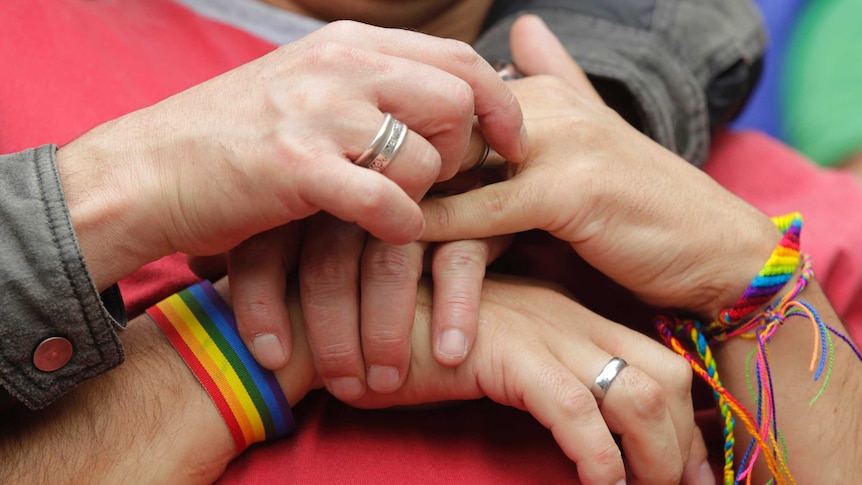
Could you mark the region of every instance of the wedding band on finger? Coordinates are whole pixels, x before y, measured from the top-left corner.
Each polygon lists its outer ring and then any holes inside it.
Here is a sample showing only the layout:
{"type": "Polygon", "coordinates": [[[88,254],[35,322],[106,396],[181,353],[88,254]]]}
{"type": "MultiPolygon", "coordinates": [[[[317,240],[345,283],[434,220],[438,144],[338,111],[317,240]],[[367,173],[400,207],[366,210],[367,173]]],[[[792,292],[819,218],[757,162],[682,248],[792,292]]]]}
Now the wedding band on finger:
{"type": "Polygon", "coordinates": [[[361,153],[354,161],[355,164],[363,167],[369,168],[378,172],[384,170],[386,167],[396,155],[406,137],[408,130],[405,124],[392,117],[390,113],[385,113],[383,124],[366,150],[361,153]]]}
{"type": "Polygon", "coordinates": [[[599,373],[590,389],[599,404],[603,401],[608,389],[621,371],[627,364],[625,360],[619,357],[613,357],[604,367],[600,373],[599,373]]]}
{"type": "Polygon", "coordinates": [[[484,149],[483,153],[479,159],[467,172],[475,172],[481,169],[486,162],[489,156],[491,150],[490,145],[486,143],[484,149]]]}
{"type": "Polygon", "coordinates": [[[512,61],[502,60],[496,60],[491,63],[492,66],[503,81],[511,81],[523,78],[523,74],[512,61]]]}

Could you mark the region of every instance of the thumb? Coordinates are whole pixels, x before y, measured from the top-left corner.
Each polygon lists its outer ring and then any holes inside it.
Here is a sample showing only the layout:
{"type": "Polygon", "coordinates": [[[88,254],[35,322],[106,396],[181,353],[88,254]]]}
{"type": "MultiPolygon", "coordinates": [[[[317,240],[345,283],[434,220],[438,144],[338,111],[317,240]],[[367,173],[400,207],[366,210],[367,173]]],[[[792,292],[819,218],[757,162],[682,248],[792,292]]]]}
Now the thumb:
{"type": "Polygon", "coordinates": [[[528,76],[533,75],[552,75],[563,79],[568,82],[582,93],[601,102],[601,98],[592,85],[584,72],[570,55],[556,36],[538,16],[528,14],[522,16],[514,22],[510,32],[510,41],[513,60],[521,72],[528,76]]]}

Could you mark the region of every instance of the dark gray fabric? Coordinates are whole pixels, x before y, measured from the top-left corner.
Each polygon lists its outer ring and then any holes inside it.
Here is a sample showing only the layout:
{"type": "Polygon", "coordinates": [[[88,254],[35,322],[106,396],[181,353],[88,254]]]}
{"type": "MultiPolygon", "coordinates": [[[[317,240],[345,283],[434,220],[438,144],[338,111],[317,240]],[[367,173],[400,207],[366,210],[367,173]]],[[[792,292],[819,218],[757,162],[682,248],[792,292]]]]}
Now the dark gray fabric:
{"type": "Polygon", "coordinates": [[[644,132],[695,165],[702,165],[707,157],[711,133],[729,120],[747,98],[756,81],[766,42],[765,33],[756,7],[749,0],[624,0],[602,1],[568,0],[499,0],[489,16],[488,28],[474,47],[489,60],[511,59],[508,43],[508,32],[517,15],[531,13],[541,16],[591,78],[617,82],[625,87],[635,101],[644,132]]]}
{"type": "Polygon", "coordinates": [[[121,363],[124,355],[116,331],[126,323],[119,290],[115,286],[104,294],[104,303],[89,275],[71,224],[54,158],[56,146],[48,145],[15,154],[0,156],[0,285],[0,384],[13,396],[30,408],[42,408],[84,380],[100,374],[121,363]],[[64,337],[72,343],[74,351],[71,361],[64,367],[52,373],[40,372],[32,363],[32,353],[44,339],[58,336],[64,337]]]}
{"type": "Polygon", "coordinates": [[[496,0],[493,5],[488,17],[487,27],[504,18],[525,10],[537,8],[544,9],[562,9],[602,19],[619,24],[642,29],[649,29],[652,22],[652,17],[656,0],[516,0],[496,0]]]}

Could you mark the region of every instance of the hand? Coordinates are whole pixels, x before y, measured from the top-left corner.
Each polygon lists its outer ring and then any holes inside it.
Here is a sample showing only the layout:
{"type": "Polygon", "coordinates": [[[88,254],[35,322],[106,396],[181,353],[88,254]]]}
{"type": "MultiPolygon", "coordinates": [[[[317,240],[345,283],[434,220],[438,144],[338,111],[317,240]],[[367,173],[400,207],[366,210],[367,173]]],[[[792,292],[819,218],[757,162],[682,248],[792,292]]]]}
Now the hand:
{"type": "Polygon", "coordinates": [[[362,397],[367,387],[378,392],[393,392],[401,386],[408,373],[411,351],[409,338],[415,313],[417,284],[423,272],[423,261],[429,256],[434,283],[433,354],[439,363],[450,366],[461,364],[470,351],[477,331],[479,304],[486,265],[504,251],[506,241],[497,237],[487,240],[450,242],[432,247],[428,244],[416,243],[399,246],[387,244],[366,234],[362,229],[321,213],[311,219],[300,262],[301,299],[306,329],[318,371],[327,388],[338,398],[350,402],[362,397]]]}
{"type": "MultiPolygon", "coordinates": [[[[442,365],[458,365],[470,351],[476,332],[481,285],[486,265],[504,250],[507,238],[446,243],[431,246],[427,244],[390,245],[368,235],[356,225],[341,221],[327,214],[319,214],[311,219],[311,229],[303,251],[305,267],[300,273],[304,288],[302,295],[316,363],[331,392],[344,401],[356,400],[365,390],[366,382],[377,391],[394,390],[401,384],[410,356],[408,338],[413,319],[416,280],[423,271],[423,259],[432,259],[435,278],[437,310],[434,314],[435,356],[442,365]],[[358,290],[360,285],[363,298],[360,303],[358,290]]],[[[290,321],[285,304],[285,278],[294,269],[298,258],[301,224],[295,223],[254,236],[228,252],[227,263],[213,270],[213,258],[190,258],[190,265],[201,277],[214,278],[229,274],[240,335],[259,363],[268,369],[277,369],[287,362],[291,349],[290,321]]],[[[475,165],[485,151],[484,138],[473,136],[461,169],[466,170],[475,165]]]]}
{"type": "Polygon", "coordinates": [[[99,127],[59,150],[58,164],[75,226],[97,286],[103,288],[145,263],[176,251],[206,256],[232,249],[251,236],[322,210],[359,224],[384,241],[400,244],[417,239],[424,221],[416,202],[434,181],[453,176],[464,157],[475,115],[492,146],[505,155],[520,160],[527,149],[518,102],[488,64],[465,44],[399,29],[383,29],[350,22],[336,22],[305,38],[157,104],[99,127]],[[392,163],[381,174],[350,163],[366,148],[382,123],[384,112],[390,112],[412,130],[392,163]],[[133,241],[128,234],[146,235],[133,241]],[[115,257],[120,249],[126,257],[115,257]]]}
{"type": "Polygon", "coordinates": [[[532,149],[525,161],[517,166],[511,179],[456,196],[422,201],[427,227],[422,239],[430,241],[485,237],[539,228],[567,241],[586,261],[651,304],[684,308],[714,317],[722,307],[730,306],[762,266],[781,236],[767,217],[720,187],[709,177],[632,128],[602,102],[564,49],[537,18],[526,16],[514,25],[511,36],[515,61],[530,77],[510,83],[523,107],[532,149]],[[535,75],[549,71],[556,76],[535,75]],[[542,56],[527,56],[540,51],[542,56]]]}
{"type": "MultiPolygon", "coordinates": [[[[413,327],[413,355],[405,383],[396,393],[387,394],[369,393],[351,405],[370,408],[453,400],[474,399],[486,396],[497,402],[528,411],[550,430],[564,451],[577,465],[580,478],[584,484],[615,484],[626,478],[623,460],[611,433],[620,435],[631,483],[679,483],[684,465],[691,462],[696,473],[705,465],[706,450],[694,425],[690,394],[691,370],[684,360],[648,337],[602,318],[555,291],[529,283],[491,277],[485,281],[481,309],[481,324],[473,350],[462,366],[451,368],[435,365],[430,353],[428,319],[432,304],[430,289],[424,284],[419,289],[417,317],[413,327]],[[629,364],[613,382],[600,407],[588,389],[595,377],[612,356],[622,356],[629,364]]],[[[697,483],[687,473],[685,483],[697,483]]]]}

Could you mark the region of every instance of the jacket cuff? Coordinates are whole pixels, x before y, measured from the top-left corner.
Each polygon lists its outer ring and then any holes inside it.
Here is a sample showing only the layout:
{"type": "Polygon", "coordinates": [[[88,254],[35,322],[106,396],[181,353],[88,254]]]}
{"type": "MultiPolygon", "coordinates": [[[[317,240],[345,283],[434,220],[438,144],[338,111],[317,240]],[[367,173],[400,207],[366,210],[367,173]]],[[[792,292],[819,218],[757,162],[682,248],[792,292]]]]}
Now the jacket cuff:
{"type": "Polygon", "coordinates": [[[10,155],[0,156],[0,225],[5,228],[0,234],[0,338],[0,382],[9,394],[31,409],[42,408],[85,380],[101,374],[121,363],[125,355],[116,331],[125,327],[126,317],[118,287],[114,286],[100,295],[87,269],[72,226],[55,161],[56,145],[48,145],[10,155]]]}
{"type": "MultiPolygon", "coordinates": [[[[747,99],[758,78],[766,40],[765,33],[757,11],[747,0],[723,0],[719,2],[706,2],[702,0],[656,0],[619,7],[619,2],[568,2],[561,0],[527,0],[518,2],[502,2],[490,13],[486,30],[474,46],[487,60],[510,60],[509,29],[518,16],[529,12],[541,17],[580,66],[597,86],[612,86],[615,92],[624,91],[633,101],[640,130],[698,167],[706,161],[711,135],[732,119],[747,99]]],[[[609,101],[610,107],[620,108],[609,101]]]]}

